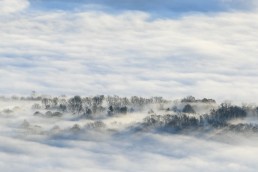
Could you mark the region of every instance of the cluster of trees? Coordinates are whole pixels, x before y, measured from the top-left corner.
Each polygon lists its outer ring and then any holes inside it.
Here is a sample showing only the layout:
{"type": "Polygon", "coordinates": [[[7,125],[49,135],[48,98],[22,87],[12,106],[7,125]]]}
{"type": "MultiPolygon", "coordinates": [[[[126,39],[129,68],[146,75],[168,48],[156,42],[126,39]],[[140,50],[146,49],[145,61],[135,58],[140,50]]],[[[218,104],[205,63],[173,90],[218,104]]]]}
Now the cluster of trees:
{"type": "Polygon", "coordinates": [[[211,110],[210,120],[211,122],[209,123],[220,123],[224,122],[224,123],[230,120],[239,118],[243,118],[247,116],[247,113],[245,109],[241,107],[237,106],[233,106],[226,103],[222,103],[218,109],[216,110],[211,110]]]}
{"type": "MultiPolygon", "coordinates": [[[[125,105],[132,104],[138,106],[145,105],[143,104],[158,103],[164,103],[169,101],[167,100],[166,100],[161,97],[143,98],[144,97],[133,96],[129,99],[125,97],[113,96],[108,96],[104,98],[109,102],[110,105],[121,105],[121,104],[125,105]]],[[[20,96],[22,97],[16,96],[7,97],[3,96],[0,96],[0,100],[12,100],[31,101],[40,101],[48,99],[52,101],[52,100],[55,101],[54,99],[66,99],[66,97],[67,96],[63,95],[58,98],[57,97],[51,98],[51,96],[43,95],[37,95],[35,91],[32,91],[31,95],[29,96],[20,96]]],[[[217,102],[213,99],[209,99],[205,98],[201,99],[196,99],[196,98],[192,96],[189,96],[184,98],[180,101],[183,103],[215,103],[217,102]]]]}
{"type": "MultiPolygon", "coordinates": [[[[222,127],[237,131],[240,130],[256,130],[257,126],[245,124],[233,125],[228,122],[234,119],[245,118],[248,114],[252,114],[258,116],[258,107],[252,106],[234,106],[223,102],[218,108],[211,110],[209,114],[197,115],[195,109],[196,103],[215,103],[215,101],[211,99],[206,99],[206,98],[198,100],[191,96],[190,96],[180,100],[179,109],[176,105],[171,108],[162,108],[168,113],[172,111],[174,112],[173,114],[163,115],[156,115],[153,109],[149,111],[150,116],[145,118],[142,126],[145,128],[153,127],[173,131],[180,131],[186,129],[203,129],[222,128],[222,127]]],[[[165,100],[161,97],[144,98],[136,96],[130,98],[115,96],[110,96],[98,95],[100,96],[86,97],[75,96],[68,99],[64,97],[44,98],[41,99],[41,104],[34,104],[33,109],[43,109],[48,111],[43,114],[38,111],[33,115],[48,117],[60,117],[66,112],[88,118],[93,118],[97,114],[101,114],[111,116],[118,114],[125,114],[136,111],[140,111],[145,107],[152,104],[157,104],[161,107],[168,105],[171,101],[165,100]]]]}
{"type": "Polygon", "coordinates": [[[52,117],[60,117],[64,115],[60,112],[56,112],[48,111],[44,113],[42,113],[38,111],[37,110],[34,114],[34,116],[47,117],[51,118],[52,117]]]}
{"type": "Polygon", "coordinates": [[[53,97],[55,98],[43,98],[41,101],[41,105],[37,104],[34,104],[32,108],[36,109],[40,109],[55,110],[63,112],[70,112],[74,114],[81,114],[85,115],[90,116],[93,114],[100,113],[104,111],[105,109],[103,106],[104,96],[100,95],[102,96],[89,97],[85,97],[83,98],[79,96],[75,96],[69,99],[61,98],[53,97]]]}
{"type": "Polygon", "coordinates": [[[70,112],[74,114],[81,114],[87,117],[91,117],[95,114],[101,114],[105,113],[111,116],[117,114],[125,114],[129,112],[133,112],[136,110],[140,110],[147,105],[152,104],[161,104],[169,102],[161,97],[144,98],[136,96],[131,97],[131,98],[115,96],[109,96],[105,97],[106,96],[102,95],[91,97],[85,97],[75,96],[68,99],[62,97],[60,98],[56,97],[52,98],[41,98],[41,104],[36,103],[31,107],[34,109],[40,109],[55,110],[63,112],[70,112]]]}
{"type": "Polygon", "coordinates": [[[19,101],[17,100],[22,101],[39,101],[43,98],[39,96],[39,97],[24,96],[18,97],[20,96],[12,96],[10,97],[0,96],[0,100],[4,101],[11,100],[19,101]]]}
{"type": "Polygon", "coordinates": [[[143,124],[144,129],[145,127],[149,128],[149,127],[153,128],[154,127],[160,129],[168,128],[169,126],[170,130],[172,128],[177,131],[179,130],[186,129],[190,127],[196,127],[200,124],[200,120],[198,118],[191,116],[191,117],[186,115],[186,114],[171,115],[167,114],[168,115],[152,115],[145,118],[143,124]]]}
{"type": "Polygon", "coordinates": [[[189,96],[184,98],[180,101],[183,103],[215,103],[217,102],[213,99],[209,99],[205,98],[201,99],[196,99],[196,98],[192,96],[189,96]]]}
{"type": "Polygon", "coordinates": [[[179,113],[176,115],[152,115],[145,118],[143,123],[143,127],[148,127],[172,131],[181,131],[187,129],[207,129],[227,127],[235,130],[236,131],[240,128],[244,129],[245,128],[250,130],[254,130],[258,126],[250,124],[234,125],[230,124],[229,121],[235,119],[243,118],[247,116],[247,112],[246,111],[243,107],[235,106],[234,106],[224,103],[219,106],[219,108],[215,110],[215,109],[211,110],[211,111],[210,115],[206,114],[198,116],[189,116],[184,113],[179,113]]]}
{"type": "MultiPolygon", "coordinates": [[[[258,125],[252,124],[239,124],[235,125],[230,123],[231,120],[244,118],[251,114],[252,115],[258,117],[258,107],[254,106],[235,106],[227,103],[223,103],[215,109],[213,109],[207,114],[196,114],[195,108],[197,111],[199,107],[198,103],[201,103],[210,109],[216,101],[212,99],[197,99],[193,96],[189,96],[180,100],[179,104],[173,103],[160,97],[144,98],[136,96],[133,96],[129,98],[125,97],[100,95],[92,97],[87,97],[75,96],[67,99],[65,96],[52,98],[42,97],[38,97],[34,95],[27,99],[40,101],[42,103],[36,103],[31,107],[37,111],[33,115],[45,117],[60,117],[65,113],[71,113],[75,115],[79,115],[80,117],[93,118],[98,114],[112,116],[118,114],[125,114],[137,111],[140,111],[144,108],[154,104],[160,106],[155,106],[158,110],[162,110],[166,113],[174,112],[172,114],[162,115],[156,115],[152,109],[148,112],[150,116],[146,117],[139,127],[145,129],[153,128],[168,131],[177,132],[187,130],[204,130],[219,129],[217,128],[233,131],[253,131],[258,132],[258,125]],[[41,113],[40,110],[44,110],[44,113],[41,113]],[[170,108],[171,104],[175,106],[170,108]]],[[[88,125],[86,128],[103,128],[106,126],[101,122],[96,122],[88,125]]],[[[73,130],[77,131],[81,128],[78,126],[74,126],[73,130]]],[[[8,113],[8,110],[3,112],[8,113]]]]}

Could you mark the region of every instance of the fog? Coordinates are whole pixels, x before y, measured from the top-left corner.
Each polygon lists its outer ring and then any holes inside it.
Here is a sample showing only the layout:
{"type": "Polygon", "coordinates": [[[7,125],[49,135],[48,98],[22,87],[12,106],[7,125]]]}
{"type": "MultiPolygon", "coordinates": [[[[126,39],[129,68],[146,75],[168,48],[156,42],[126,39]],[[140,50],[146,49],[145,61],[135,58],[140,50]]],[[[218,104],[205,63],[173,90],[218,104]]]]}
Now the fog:
{"type": "MultiPolygon", "coordinates": [[[[53,171],[90,171],[94,172],[113,171],[124,171],[128,172],[143,171],[217,171],[255,171],[258,167],[256,157],[258,150],[256,144],[258,140],[256,131],[245,131],[245,129],[237,130],[233,130],[230,124],[249,123],[251,116],[254,120],[256,112],[251,114],[249,108],[246,118],[232,119],[225,125],[207,130],[200,127],[194,128],[189,128],[185,125],[186,130],[182,129],[177,132],[169,132],[155,123],[147,125],[145,121],[152,116],[160,115],[165,118],[166,114],[172,115],[170,116],[187,114],[187,116],[200,117],[204,113],[212,114],[211,109],[218,109],[224,106],[212,102],[204,103],[197,100],[194,102],[159,100],[163,103],[158,103],[144,104],[141,108],[137,109],[136,105],[127,105],[128,109],[130,107],[135,109],[123,114],[119,113],[111,115],[107,115],[105,110],[101,113],[97,113],[89,117],[84,117],[83,113],[72,113],[69,109],[60,116],[48,116],[39,114],[49,114],[49,111],[57,111],[52,105],[45,108],[42,104],[44,101],[36,99],[24,100],[2,99],[0,102],[0,171],[34,171],[38,172],[53,171]],[[196,112],[193,113],[183,112],[186,104],[190,104],[196,112]],[[176,106],[180,112],[170,110],[176,106]],[[35,110],[35,104],[41,105],[35,110]]],[[[104,109],[108,105],[106,96],[103,105],[104,109]]],[[[67,102],[72,99],[67,98],[67,102]]]]}

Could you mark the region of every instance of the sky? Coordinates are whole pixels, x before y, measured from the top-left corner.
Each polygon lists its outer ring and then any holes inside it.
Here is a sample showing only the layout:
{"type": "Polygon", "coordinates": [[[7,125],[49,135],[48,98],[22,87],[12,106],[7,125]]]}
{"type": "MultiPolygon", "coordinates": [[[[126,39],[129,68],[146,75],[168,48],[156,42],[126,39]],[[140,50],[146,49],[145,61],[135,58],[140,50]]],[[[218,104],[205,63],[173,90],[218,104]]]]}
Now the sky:
{"type": "Polygon", "coordinates": [[[257,62],[258,46],[258,0],[158,0],[76,0],[72,1],[60,0],[0,0],[0,95],[29,95],[33,89],[40,94],[65,95],[112,95],[129,96],[136,95],[148,97],[153,96],[160,96],[173,99],[192,95],[196,97],[206,97],[221,100],[230,100],[240,102],[257,102],[258,90],[256,83],[258,76],[257,62]]]}

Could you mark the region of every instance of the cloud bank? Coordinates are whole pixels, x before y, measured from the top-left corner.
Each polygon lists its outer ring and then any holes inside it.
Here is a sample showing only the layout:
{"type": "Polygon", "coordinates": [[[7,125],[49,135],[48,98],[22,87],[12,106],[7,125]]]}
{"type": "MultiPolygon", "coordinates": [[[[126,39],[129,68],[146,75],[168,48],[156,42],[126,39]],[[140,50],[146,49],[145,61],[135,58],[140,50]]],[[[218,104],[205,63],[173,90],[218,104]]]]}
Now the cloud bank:
{"type": "Polygon", "coordinates": [[[2,93],[11,94],[29,94],[33,89],[43,93],[62,94],[106,94],[139,95],[146,96],[154,94],[171,97],[184,96],[190,94],[202,97],[208,96],[218,99],[248,99],[253,101],[258,92],[252,82],[257,79],[257,41],[256,22],[258,15],[254,13],[226,13],[214,16],[198,15],[187,16],[179,20],[167,19],[152,20],[150,14],[142,12],[114,15],[106,13],[92,12],[80,12],[76,13],[64,12],[55,12],[47,13],[41,12],[32,16],[28,14],[20,16],[11,16],[1,19],[0,36],[1,34],[0,62],[1,84],[0,89],[2,93]]]}
{"type": "MultiPolygon", "coordinates": [[[[218,100],[232,99],[236,101],[251,101],[256,102],[258,91],[253,82],[257,79],[257,31],[257,22],[258,15],[256,11],[227,11],[215,13],[190,13],[175,19],[173,15],[167,18],[154,18],[154,12],[127,10],[120,13],[113,13],[105,10],[93,9],[70,10],[38,9],[32,1],[30,8],[21,14],[12,14],[0,18],[0,78],[2,82],[0,86],[1,94],[9,95],[16,94],[28,94],[33,90],[43,94],[93,95],[100,94],[117,94],[123,96],[139,95],[144,96],[160,95],[169,98],[183,97],[187,95],[193,95],[197,97],[212,97],[218,100]]],[[[15,11],[23,9],[28,5],[28,1],[0,1],[8,5],[0,7],[10,7],[11,2],[21,5],[15,11]]],[[[234,6],[244,3],[243,1],[222,1],[226,3],[230,3],[234,6]]],[[[111,6],[116,1],[95,1],[99,3],[106,3],[111,6]]],[[[254,1],[245,1],[245,5],[239,6],[251,6],[254,1]]],[[[151,0],[150,5],[159,2],[151,0]]],[[[126,1],[130,6],[134,1],[126,1]]],[[[147,4],[145,0],[138,2],[147,4]]],[[[185,1],[174,3],[179,5],[185,1]]],[[[84,1],[84,3],[91,3],[91,1],[84,1]]],[[[50,1],[41,1],[46,3],[50,1]]],[[[169,2],[165,1],[163,5],[169,2]]]]}
{"type": "MultiPolygon", "coordinates": [[[[258,36],[257,27],[258,14],[256,10],[257,4],[255,0],[205,0],[138,1],[134,0],[116,1],[86,0],[69,2],[60,0],[50,1],[0,0],[0,94],[9,95],[29,95],[33,89],[40,94],[96,95],[103,94],[126,96],[162,96],[173,99],[190,95],[198,97],[211,97],[217,100],[223,100],[228,99],[239,102],[257,102],[258,89],[255,83],[258,78],[257,59],[258,36]]],[[[257,171],[257,137],[224,136],[218,137],[211,135],[207,138],[197,138],[192,136],[174,135],[151,133],[141,133],[133,135],[122,133],[113,136],[109,131],[92,133],[88,131],[80,135],[65,133],[59,137],[43,134],[42,131],[51,131],[56,124],[66,131],[77,123],[82,127],[92,120],[79,120],[70,116],[59,119],[47,119],[33,116],[31,109],[32,101],[0,102],[0,170],[9,172],[14,171],[96,171],[160,171],[164,172],[173,170],[178,171],[257,171]],[[33,130],[22,128],[24,120],[28,121],[33,130]]],[[[104,122],[114,125],[115,120],[122,123],[136,122],[144,117],[140,112],[120,118],[110,118],[104,122]]]]}
{"type": "Polygon", "coordinates": [[[0,3],[0,15],[3,14],[8,14],[18,12],[24,10],[29,7],[29,3],[30,4],[28,0],[1,0],[0,3]]]}

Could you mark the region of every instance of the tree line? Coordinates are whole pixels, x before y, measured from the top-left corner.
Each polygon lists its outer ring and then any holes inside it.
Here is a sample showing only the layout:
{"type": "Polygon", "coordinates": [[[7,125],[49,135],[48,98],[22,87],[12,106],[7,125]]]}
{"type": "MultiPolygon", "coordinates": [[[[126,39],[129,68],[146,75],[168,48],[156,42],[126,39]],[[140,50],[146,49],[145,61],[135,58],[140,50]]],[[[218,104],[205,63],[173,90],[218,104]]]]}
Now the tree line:
{"type": "Polygon", "coordinates": [[[204,130],[211,130],[221,128],[226,130],[235,131],[241,132],[246,131],[258,132],[258,124],[249,124],[245,123],[235,124],[231,124],[230,121],[236,119],[242,119],[252,112],[256,114],[256,117],[258,117],[258,108],[244,107],[234,106],[226,103],[222,103],[217,109],[212,109],[210,114],[204,114],[196,116],[191,116],[186,113],[179,112],[175,115],[168,114],[166,115],[159,115],[153,114],[145,118],[143,122],[139,128],[146,130],[146,128],[150,128],[164,131],[175,132],[179,132],[187,130],[193,131],[204,130]]]}

